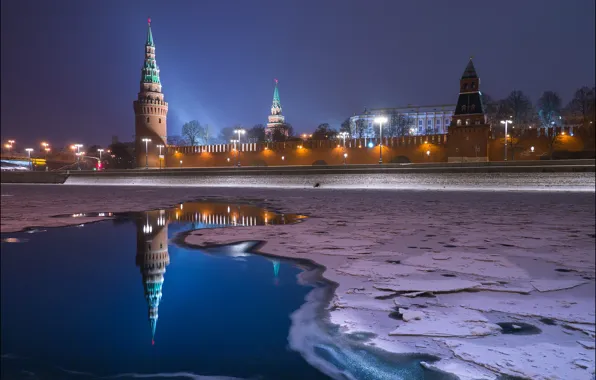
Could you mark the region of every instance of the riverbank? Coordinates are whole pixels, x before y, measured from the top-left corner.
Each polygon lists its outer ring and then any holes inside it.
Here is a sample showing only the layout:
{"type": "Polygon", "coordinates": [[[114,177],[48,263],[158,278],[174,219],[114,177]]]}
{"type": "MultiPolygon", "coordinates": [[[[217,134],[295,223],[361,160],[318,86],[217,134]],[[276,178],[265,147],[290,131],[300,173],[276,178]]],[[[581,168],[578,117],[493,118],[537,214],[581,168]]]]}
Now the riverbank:
{"type": "Polygon", "coordinates": [[[542,183],[549,187],[550,179],[565,172],[568,178],[583,177],[592,177],[596,167],[594,160],[557,160],[553,161],[521,161],[466,163],[389,164],[377,165],[302,166],[248,167],[192,168],[145,169],[123,170],[55,172],[1,172],[1,183],[60,183],[84,185],[195,186],[210,186],[223,187],[239,185],[257,187],[289,187],[302,188],[309,187],[360,188],[408,188],[425,187],[434,183],[449,184],[454,177],[467,178],[473,188],[475,182],[480,181],[487,185],[495,184],[500,176],[518,177],[520,173],[526,173],[537,179],[532,185],[542,183]]]}
{"type": "MultiPolygon", "coordinates": [[[[54,186],[2,185],[2,232],[14,231],[30,226],[58,226],[70,222],[50,217],[59,214],[105,211],[117,212],[164,208],[180,202],[201,199],[251,202],[288,213],[307,214],[310,219],[297,225],[201,230],[186,237],[189,244],[224,244],[257,239],[267,242],[261,249],[264,253],[291,258],[311,260],[326,267],[323,276],[339,285],[329,308],[330,319],[346,333],[354,332],[374,334],[369,344],[393,352],[423,352],[444,358],[435,366],[466,379],[496,379],[496,373],[535,379],[592,379],[594,370],[595,286],[594,218],[595,214],[594,193],[513,192],[437,191],[392,191],[264,189],[54,186]],[[504,330],[498,323],[510,323],[509,328],[504,330]]],[[[312,354],[314,341],[305,340],[306,327],[295,323],[290,334],[290,346],[307,357],[312,354]]]]}

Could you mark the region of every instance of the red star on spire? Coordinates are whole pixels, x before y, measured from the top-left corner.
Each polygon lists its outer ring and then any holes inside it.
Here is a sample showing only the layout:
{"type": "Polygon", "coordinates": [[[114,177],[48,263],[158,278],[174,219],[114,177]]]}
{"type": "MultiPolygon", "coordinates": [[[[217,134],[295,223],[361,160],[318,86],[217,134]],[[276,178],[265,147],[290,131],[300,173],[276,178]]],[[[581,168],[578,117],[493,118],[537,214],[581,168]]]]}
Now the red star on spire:
{"type": "Polygon", "coordinates": [[[277,84],[278,83],[278,79],[274,79],[275,83],[277,84]]]}
{"type": "Polygon", "coordinates": [[[148,24],[152,23],[151,22],[151,18],[149,16],[148,20],[148,24]]]}

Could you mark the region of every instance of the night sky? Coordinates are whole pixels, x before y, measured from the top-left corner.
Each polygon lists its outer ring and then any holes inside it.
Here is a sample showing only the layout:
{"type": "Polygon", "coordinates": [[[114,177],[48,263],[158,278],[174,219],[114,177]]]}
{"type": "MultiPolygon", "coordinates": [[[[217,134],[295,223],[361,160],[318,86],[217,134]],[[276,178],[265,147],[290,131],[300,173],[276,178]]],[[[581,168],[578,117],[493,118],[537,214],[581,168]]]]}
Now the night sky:
{"type": "Polygon", "coordinates": [[[164,94],[169,103],[168,134],[179,134],[183,122],[195,119],[217,128],[241,124],[247,127],[266,122],[272,99],[274,79],[278,77],[283,113],[298,133],[314,130],[319,123],[327,122],[337,127],[342,120],[364,109],[412,104],[429,105],[456,103],[458,81],[471,54],[482,81],[481,89],[495,99],[503,97],[515,88],[525,91],[535,102],[543,90],[556,90],[566,104],[577,87],[595,83],[595,0],[433,1],[362,0],[192,1],[165,1],[1,0],[1,123],[3,140],[14,138],[21,147],[47,140],[57,147],[76,142],[107,145],[115,134],[123,141],[131,140],[134,133],[133,101],[138,93],[148,16],[151,20],[164,94]]]}

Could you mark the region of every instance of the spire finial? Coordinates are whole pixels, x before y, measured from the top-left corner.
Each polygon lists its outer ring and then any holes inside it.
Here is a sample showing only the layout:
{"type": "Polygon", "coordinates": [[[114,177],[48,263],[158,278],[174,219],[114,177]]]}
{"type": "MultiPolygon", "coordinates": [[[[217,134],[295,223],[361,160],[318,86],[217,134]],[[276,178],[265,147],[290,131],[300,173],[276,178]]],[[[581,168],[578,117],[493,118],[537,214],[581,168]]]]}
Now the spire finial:
{"type": "Polygon", "coordinates": [[[470,55],[470,60],[474,59],[473,58],[473,55],[470,55]]]}
{"type": "Polygon", "coordinates": [[[276,86],[278,83],[278,79],[274,79],[276,86]]]}
{"type": "Polygon", "coordinates": [[[148,21],[149,26],[151,23],[151,19],[149,16],[148,21]]]}

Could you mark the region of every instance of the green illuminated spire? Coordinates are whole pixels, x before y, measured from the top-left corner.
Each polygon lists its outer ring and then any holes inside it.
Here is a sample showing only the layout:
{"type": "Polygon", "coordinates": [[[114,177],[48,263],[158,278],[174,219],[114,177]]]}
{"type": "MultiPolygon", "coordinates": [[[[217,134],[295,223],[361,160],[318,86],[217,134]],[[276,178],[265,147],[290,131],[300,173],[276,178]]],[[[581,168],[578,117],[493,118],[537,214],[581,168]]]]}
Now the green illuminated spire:
{"type": "Polygon", "coordinates": [[[155,57],[155,47],[151,29],[151,19],[148,19],[148,27],[147,38],[145,46],[145,57],[144,64],[142,70],[142,74],[141,83],[151,83],[160,84],[159,69],[156,62],[155,57]]]}
{"type": "Polygon", "coordinates": [[[279,80],[275,79],[275,86],[273,100],[272,108],[277,108],[281,109],[281,105],[280,100],[278,88],[278,81],[279,80]]]}
{"type": "Polygon", "coordinates": [[[151,18],[148,18],[148,28],[147,35],[146,46],[149,46],[154,47],[154,43],[151,28],[151,18]]]}
{"type": "Polygon", "coordinates": [[[278,81],[279,80],[275,79],[275,87],[274,91],[272,107],[271,108],[271,115],[281,115],[282,111],[279,94],[278,85],[278,81]]]}

